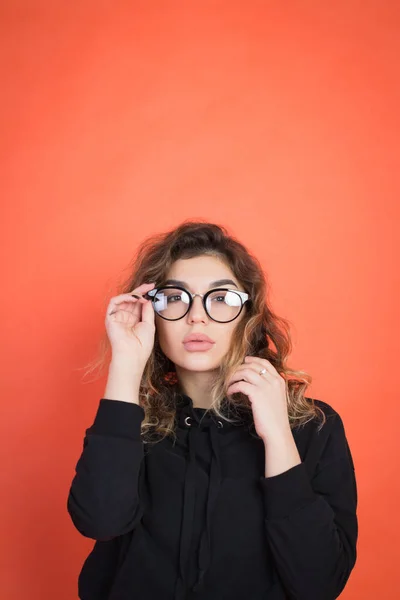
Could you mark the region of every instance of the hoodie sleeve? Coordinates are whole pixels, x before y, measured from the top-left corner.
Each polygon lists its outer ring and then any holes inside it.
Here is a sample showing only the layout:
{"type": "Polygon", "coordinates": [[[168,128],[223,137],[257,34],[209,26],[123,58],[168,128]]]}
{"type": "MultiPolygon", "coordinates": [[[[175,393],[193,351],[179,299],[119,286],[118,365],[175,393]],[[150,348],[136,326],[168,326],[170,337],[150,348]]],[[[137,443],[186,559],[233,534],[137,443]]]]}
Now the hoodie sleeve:
{"type": "Polygon", "coordinates": [[[144,468],[144,450],[141,436],[141,423],[145,415],[144,409],[140,405],[121,401],[102,398],[99,405],[93,424],[85,433],[82,452],[75,468],[76,473],[72,481],[67,500],[67,509],[76,528],[83,536],[102,541],[108,540],[132,530],[141,518],[142,512],[139,495],[140,475],[144,468]]]}
{"type": "Polygon", "coordinates": [[[356,546],[358,534],[357,507],[357,491],[354,464],[341,418],[336,412],[332,429],[321,461],[314,475],[311,479],[303,462],[280,474],[266,478],[259,478],[263,496],[266,534],[278,573],[291,600],[335,600],[344,588],[356,561],[356,546]]]}

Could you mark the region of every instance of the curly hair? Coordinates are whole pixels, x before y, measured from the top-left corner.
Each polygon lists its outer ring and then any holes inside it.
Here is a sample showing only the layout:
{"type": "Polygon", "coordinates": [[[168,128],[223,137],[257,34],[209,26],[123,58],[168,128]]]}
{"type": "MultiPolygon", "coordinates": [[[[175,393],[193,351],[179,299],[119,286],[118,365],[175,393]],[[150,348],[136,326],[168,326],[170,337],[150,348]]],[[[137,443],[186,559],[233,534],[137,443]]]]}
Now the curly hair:
{"type": "MultiPolygon", "coordinates": [[[[247,395],[241,392],[233,393],[228,399],[226,383],[247,355],[259,356],[268,360],[285,380],[285,385],[290,427],[299,427],[313,419],[321,419],[320,429],[327,419],[324,411],[305,393],[312,380],[308,372],[288,368],[287,359],[292,349],[289,321],[274,313],[268,299],[269,285],[259,261],[223,226],[201,220],[189,220],[166,232],[152,235],[142,242],[129,268],[129,275],[118,287],[117,294],[127,293],[145,282],[156,282],[156,287],[164,280],[169,269],[176,260],[208,255],[216,257],[228,266],[250,296],[250,300],[246,304],[246,314],[233,331],[229,350],[223,358],[211,387],[211,401],[208,410],[220,418],[232,422],[251,420],[251,404],[247,395]]],[[[179,384],[174,363],[161,351],[156,330],[153,349],[144,369],[139,390],[139,405],[144,409],[145,415],[141,425],[142,438],[145,443],[159,441],[168,435],[176,439],[176,419],[179,384]]],[[[106,331],[100,341],[99,355],[85,367],[85,376],[100,367],[100,372],[107,366],[111,355],[111,346],[106,331]]]]}

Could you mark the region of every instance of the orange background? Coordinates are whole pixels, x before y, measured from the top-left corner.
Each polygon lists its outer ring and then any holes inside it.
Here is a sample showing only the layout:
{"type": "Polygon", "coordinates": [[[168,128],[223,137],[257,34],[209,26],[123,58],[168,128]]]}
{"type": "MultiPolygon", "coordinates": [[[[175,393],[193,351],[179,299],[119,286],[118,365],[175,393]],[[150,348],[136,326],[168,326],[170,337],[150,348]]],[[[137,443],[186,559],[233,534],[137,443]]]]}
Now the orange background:
{"type": "Polygon", "coordinates": [[[86,428],[91,424],[106,381],[83,382],[80,368],[95,355],[104,325],[105,307],[141,239],[196,216],[223,224],[258,256],[271,281],[273,308],[293,323],[294,351],[289,365],[307,370],[315,378],[308,394],[330,403],[342,416],[353,455],[358,483],[360,532],[357,563],[342,597],[347,600],[393,598],[398,594],[398,462],[395,458],[398,425],[399,253],[394,236],[399,224],[399,111],[400,3],[386,0],[320,2],[312,1],[99,1],[9,0],[0,4],[2,79],[1,105],[2,271],[1,317],[2,413],[0,438],[3,446],[1,520],[1,597],[8,600],[70,600],[76,597],[78,571],[94,542],[75,531],[66,510],[66,500],[86,428]]]}

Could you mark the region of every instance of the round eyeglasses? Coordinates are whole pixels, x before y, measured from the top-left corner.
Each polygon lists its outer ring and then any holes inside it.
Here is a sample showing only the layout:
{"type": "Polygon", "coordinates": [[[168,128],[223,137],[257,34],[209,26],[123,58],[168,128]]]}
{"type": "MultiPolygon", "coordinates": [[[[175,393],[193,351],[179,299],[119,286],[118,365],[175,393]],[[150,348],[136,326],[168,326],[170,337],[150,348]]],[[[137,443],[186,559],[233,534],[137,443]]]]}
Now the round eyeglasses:
{"type": "Polygon", "coordinates": [[[166,286],[150,290],[143,296],[152,300],[154,309],[157,314],[164,319],[172,321],[178,320],[184,317],[190,311],[194,296],[200,296],[206,313],[212,320],[223,323],[229,322],[237,318],[242,311],[244,305],[250,298],[246,292],[224,288],[218,288],[212,289],[204,294],[192,294],[183,287],[175,286],[166,286]]]}

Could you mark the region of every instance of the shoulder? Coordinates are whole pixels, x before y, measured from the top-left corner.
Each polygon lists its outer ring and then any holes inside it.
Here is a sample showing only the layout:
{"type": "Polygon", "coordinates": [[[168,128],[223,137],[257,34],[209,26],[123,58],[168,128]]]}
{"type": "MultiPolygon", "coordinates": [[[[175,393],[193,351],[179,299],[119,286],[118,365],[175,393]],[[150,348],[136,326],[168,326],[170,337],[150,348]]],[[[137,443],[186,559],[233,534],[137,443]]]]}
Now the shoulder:
{"type": "Polygon", "coordinates": [[[312,429],[312,437],[314,441],[319,447],[320,456],[319,459],[321,466],[340,459],[346,459],[352,461],[349,445],[343,420],[337,409],[327,402],[314,398],[313,401],[316,406],[322,410],[326,418],[326,421],[320,430],[315,423],[312,429]]]}
{"type": "MultiPolygon", "coordinates": [[[[338,411],[330,404],[320,399],[308,397],[305,398],[311,402],[324,414],[325,418],[324,428],[330,431],[336,428],[343,428],[343,422],[341,417],[338,411]]],[[[313,419],[313,424],[316,425],[317,423],[315,419],[313,419]]],[[[318,418],[318,425],[320,421],[318,418]]]]}
{"type": "Polygon", "coordinates": [[[307,400],[313,401],[314,404],[320,408],[324,412],[326,416],[337,415],[338,415],[338,413],[331,404],[328,403],[320,399],[314,398],[306,397],[307,400]]]}
{"type": "Polygon", "coordinates": [[[326,402],[319,399],[314,399],[315,404],[323,411],[327,419],[328,428],[332,434],[333,431],[339,431],[344,437],[345,433],[345,427],[343,419],[339,411],[330,404],[326,402]]]}

